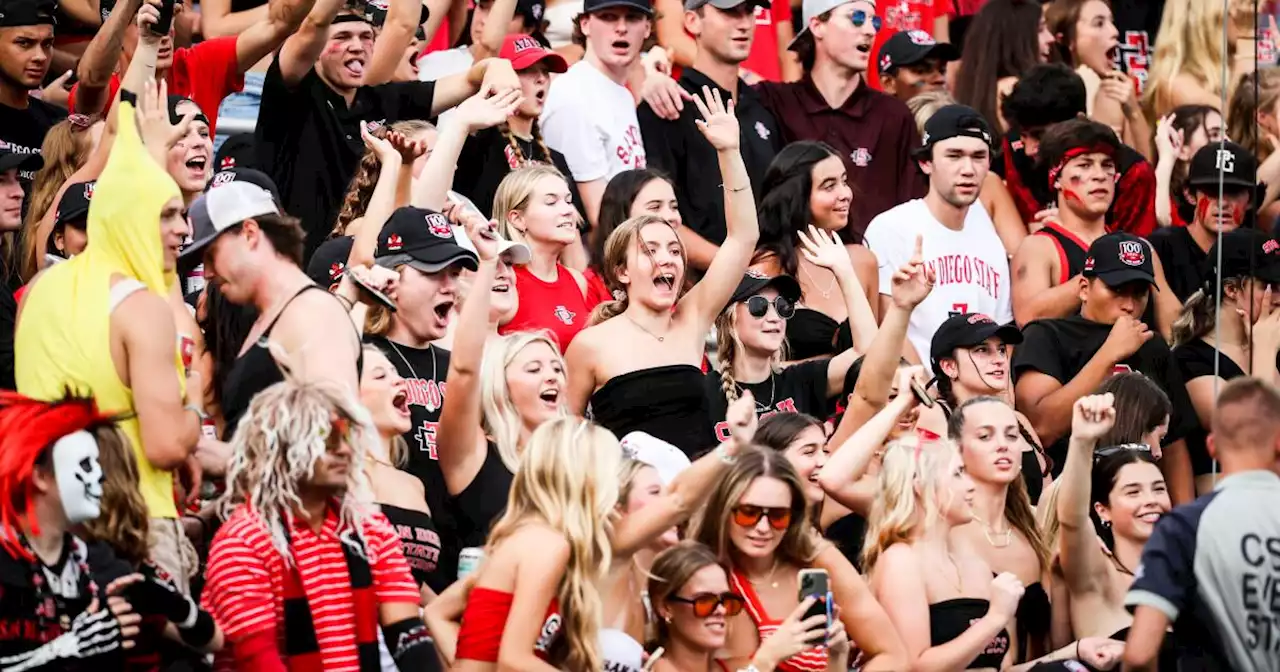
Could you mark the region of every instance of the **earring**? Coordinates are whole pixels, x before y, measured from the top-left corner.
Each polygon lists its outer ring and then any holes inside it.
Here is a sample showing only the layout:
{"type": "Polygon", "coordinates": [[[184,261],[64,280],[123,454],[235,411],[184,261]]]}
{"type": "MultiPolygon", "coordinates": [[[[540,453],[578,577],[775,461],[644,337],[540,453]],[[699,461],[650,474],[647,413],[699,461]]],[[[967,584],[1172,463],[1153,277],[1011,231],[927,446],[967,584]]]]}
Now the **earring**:
{"type": "Polygon", "coordinates": [[[1102,521],[1104,528],[1110,529],[1112,524],[1110,520],[1106,520],[1102,521]]]}
{"type": "Polygon", "coordinates": [[[613,290],[612,295],[615,301],[625,301],[627,297],[626,291],[621,289],[616,289],[618,290],[613,290]]]}

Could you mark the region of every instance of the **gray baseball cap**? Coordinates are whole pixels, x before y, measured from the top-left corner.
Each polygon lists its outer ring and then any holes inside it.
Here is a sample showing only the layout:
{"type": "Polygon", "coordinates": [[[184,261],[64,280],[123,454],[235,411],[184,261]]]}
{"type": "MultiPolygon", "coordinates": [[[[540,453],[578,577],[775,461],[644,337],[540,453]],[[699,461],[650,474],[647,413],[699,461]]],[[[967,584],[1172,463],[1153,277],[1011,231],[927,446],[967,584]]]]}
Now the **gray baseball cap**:
{"type": "Polygon", "coordinates": [[[730,10],[745,4],[755,7],[770,7],[770,0],[684,0],[684,7],[686,11],[693,11],[705,6],[709,5],[721,10],[730,10]]]}

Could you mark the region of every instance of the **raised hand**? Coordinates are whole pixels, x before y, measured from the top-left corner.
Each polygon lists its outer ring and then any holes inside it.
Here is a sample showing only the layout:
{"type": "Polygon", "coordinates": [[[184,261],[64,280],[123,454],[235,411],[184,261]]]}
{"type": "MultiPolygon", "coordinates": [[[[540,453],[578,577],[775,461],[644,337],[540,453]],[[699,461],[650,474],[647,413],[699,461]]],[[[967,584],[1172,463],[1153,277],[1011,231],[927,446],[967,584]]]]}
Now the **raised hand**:
{"type": "Polygon", "coordinates": [[[159,43],[163,36],[155,33],[152,28],[159,22],[160,16],[159,0],[145,0],[141,5],[135,18],[135,23],[138,29],[138,36],[139,40],[149,45],[154,45],[159,43]]]}
{"type": "Polygon", "coordinates": [[[413,140],[409,136],[397,131],[390,131],[387,135],[387,140],[398,152],[404,165],[410,165],[420,157],[429,154],[429,147],[426,139],[413,140]]]}
{"type": "Polygon", "coordinates": [[[155,79],[146,81],[142,94],[139,98],[138,120],[142,139],[148,150],[164,166],[163,156],[185,136],[195,115],[195,111],[189,109],[176,126],[171,124],[168,109],[168,97],[167,84],[163,79],[156,83],[155,79]]]}
{"type": "Polygon", "coordinates": [[[908,411],[916,407],[921,402],[911,390],[911,382],[915,381],[922,389],[928,385],[928,379],[924,372],[924,367],[920,365],[902,367],[896,371],[896,382],[898,393],[894,400],[902,400],[908,411]]]}
{"type": "Polygon", "coordinates": [[[853,273],[853,264],[848,252],[843,244],[835,234],[810,225],[807,232],[799,230],[798,235],[801,242],[801,252],[807,260],[817,266],[836,272],[846,271],[853,273]]]}
{"type": "Polygon", "coordinates": [[[756,655],[764,657],[774,665],[814,646],[815,642],[820,643],[826,632],[826,614],[821,614],[804,619],[805,612],[815,603],[815,599],[811,596],[805,598],[766,640],[761,645],[756,655]]]}
{"type": "Polygon", "coordinates": [[[750,391],[744,391],[742,395],[729,406],[726,413],[726,420],[729,426],[730,434],[737,450],[752,443],[758,424],[754,397],[750,391]]]}
{"type": "Polygon", "coordinates": [[[360,122],[360,129],[361,137],[367,149],[372,150],[379,160],[379,162],[384,164],[393,160],[399,160],[399,153],[392,143],[385,137],[381,137],[371,130],[370,125],[366,122],[360,122]]]}
{"type": "Polygon", "coordinates": [[[1169,114],[1159,120],[1155,135],[1157,154],[1157,160],[1176,160],[1184,141],[1184,133],[1172,125],[1174,114],[1169,114]]]}
{"type": "Polygon", "coordinates": [[[895,305],[906,310],[912,310],[928,296],[934,285],[936,276],[935,272],[924,263],[922,249],[923,242],[921,235],[917,235],[913,254],[906,264],[897,271],[891,278],[891,295],[895,305]]]}
{"type": "Polygon", "coordinates": [[[1071,438],[1087,442],[1096,443],[1105,434],[1113,428],[1116,421],[1116,412],[1114,406],[1114,395],[1110,393],[1086,396],[1077,400],[1073,406],[1071,432],[1071,438]]]}
{"type": "Polygon", "coordinates": [[[453,201],[449,201],[442,211],[454,224],[462,226],[481,260],[488,261],[497,257],[498,245],[497,222],[486,219],[478,213],[453,201]]]}
{"type": "Polygon", "coordinates": [[[731,99],[727,104],[723,101],[719,89],[713,91],[704,85],[701,96],[694,96],[693,101],[702,118],[694,121],[697,127],[717,151],[728,151],[738,148],[740,139],[739,124],[734,112],[734,106],[731,99]]]}
{"type": "Polygon", "coordinates": [[[477,94],[467,99],[456,108],[456,114],[467,123],[470,132],[498,126],[506,121],[516,110],[523,101],[523,97],[519,88],[500,91],[486,87],[477,94]]]}

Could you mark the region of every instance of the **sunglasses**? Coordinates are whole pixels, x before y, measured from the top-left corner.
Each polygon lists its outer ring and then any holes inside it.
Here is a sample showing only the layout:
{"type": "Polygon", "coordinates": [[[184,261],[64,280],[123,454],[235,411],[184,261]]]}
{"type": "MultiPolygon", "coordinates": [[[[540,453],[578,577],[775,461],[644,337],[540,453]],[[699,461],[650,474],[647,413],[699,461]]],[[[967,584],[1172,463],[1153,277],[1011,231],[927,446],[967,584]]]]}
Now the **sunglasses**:
{"type": "Polygon", "coordinates": [[[1126,452],[1140,452],[1151,453],[1151,447],[1143,443],[1127,443],[1110,446],[1095,450],[1094,455],[1094,461],[1095,463],[1103,459],[1126,452]]]}
{"type": "Polygon", "coordinates": [[[882,21],[881,17],[874,15],[869,15],[865,10],[855,10],[849,16],[854,27],[862,27],[869,19],[874,30],[879,31],[882,26],[882,21]]]}
{"type": "Polygon", "coordinates": [[[726,616],[734,616],[742,612],[746,603],[742,595],[731,592],[717,593],[700,593],[687,598],[672,596],[667,599],[671,602],[692,605],[694,615],[698,618],[706,618],[711,616],[719,606],[724,605],[726,616]]]}
{"type": "Polygon", "coordinates": [[[772,301],[761,295],[755,295],[748,298],[745,302],[750,315],[755,318],[764,318],[767,314],[770,304],[774,307],[779,317],[785,320],[791,318],[795,313],[796,308],[793,302],[781,296],[775,297],[772,301]]]}
{"type": "Polygon", "coordinates": [[[739,505],[733,509],[734,521],[737,525],[746,528],[755,528],[763,516],[768,518],[770,527],[776,530],[784,530],[788,528],[791,521],[792,512],[790,508],[778,507],[780,508],[753,506],[755,505],[739,505]]]}

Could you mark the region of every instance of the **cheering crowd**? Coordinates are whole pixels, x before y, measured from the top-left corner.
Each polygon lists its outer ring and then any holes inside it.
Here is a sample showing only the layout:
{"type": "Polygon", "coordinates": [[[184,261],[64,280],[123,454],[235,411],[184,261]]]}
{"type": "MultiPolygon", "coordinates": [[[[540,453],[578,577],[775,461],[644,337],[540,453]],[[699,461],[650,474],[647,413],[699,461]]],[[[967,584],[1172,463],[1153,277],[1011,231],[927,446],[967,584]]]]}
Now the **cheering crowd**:
{"type": "Polygon", "coordinates": [[[640,0],[0,0],[0,364],[0,671],[57,670],[792,672],[1011,670],[1280,671],[1280,152],[1276,6],[1244,0],[640,0]]]}

